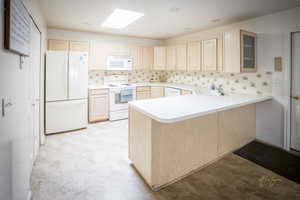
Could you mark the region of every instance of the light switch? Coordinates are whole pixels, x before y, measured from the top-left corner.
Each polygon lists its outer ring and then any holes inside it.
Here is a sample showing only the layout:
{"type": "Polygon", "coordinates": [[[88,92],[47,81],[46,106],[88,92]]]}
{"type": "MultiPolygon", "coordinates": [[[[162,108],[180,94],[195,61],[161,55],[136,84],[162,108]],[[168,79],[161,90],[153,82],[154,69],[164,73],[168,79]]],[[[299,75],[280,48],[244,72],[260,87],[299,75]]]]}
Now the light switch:
{"type": "Polygon", "coordinates": [[[282,57],[275,57],[274,60],[274,64],[275,72],[282,72],[282,57]]]}
{"type": "Polygon", "coordinates": [[[7,113],[11,109],[13,105],[9,99],[7,98],[2,98],[1,103],[2,117],[5,117],[7,113]]]}

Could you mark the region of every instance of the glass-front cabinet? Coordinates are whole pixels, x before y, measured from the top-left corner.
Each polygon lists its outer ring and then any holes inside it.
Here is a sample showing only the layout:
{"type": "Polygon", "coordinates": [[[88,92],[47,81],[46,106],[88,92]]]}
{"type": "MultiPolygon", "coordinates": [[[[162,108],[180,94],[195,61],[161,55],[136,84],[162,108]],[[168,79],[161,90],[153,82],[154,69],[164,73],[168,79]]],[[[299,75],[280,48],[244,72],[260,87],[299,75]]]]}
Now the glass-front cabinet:
{"type": "Polygon", "coordinates": [[[257,71],[256,60],[257,60],[256,55],[256,46],[257,35],[254,33],[242,30],[240,31],[241,47],[241,72],[255,72],[257,71]]]}

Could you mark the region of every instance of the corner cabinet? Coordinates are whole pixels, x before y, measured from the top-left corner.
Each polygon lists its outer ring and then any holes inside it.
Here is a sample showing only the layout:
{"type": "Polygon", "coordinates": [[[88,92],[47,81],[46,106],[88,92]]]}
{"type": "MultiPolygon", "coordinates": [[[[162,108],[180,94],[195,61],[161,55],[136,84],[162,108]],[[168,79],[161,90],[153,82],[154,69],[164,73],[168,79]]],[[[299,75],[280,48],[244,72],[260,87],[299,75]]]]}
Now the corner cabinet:
{"type": "Polygon", "coordinates": [[[223,72],[235,73],[246,72],[257,72],[257,59],[256,54],[257,50],[257,37],[256,33],[254,33],[238,29],[224,32],[223,41],[224,54],[223,61],[223,72]]]}

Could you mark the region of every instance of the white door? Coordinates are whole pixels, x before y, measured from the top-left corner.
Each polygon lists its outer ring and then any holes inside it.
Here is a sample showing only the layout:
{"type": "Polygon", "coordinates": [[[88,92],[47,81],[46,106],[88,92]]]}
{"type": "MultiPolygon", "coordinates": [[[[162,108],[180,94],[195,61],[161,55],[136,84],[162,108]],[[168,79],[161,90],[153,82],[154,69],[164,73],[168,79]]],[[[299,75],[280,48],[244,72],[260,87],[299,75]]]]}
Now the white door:
{"type": "Polygon", "coordinates": [[[300,46],[300,32],[296,32],[292,34],[292,84],[291,97],[292,95],[291,104],[291,145],[292,149],[294,149],[300,151],[300,98],[300,46]]]}
{"type": "Polygon", "coordinates": [[[33,22],[32,21],[31,30],[31,42],[30,61],[29,65],[30,65],[30,91],[31,113],[31,121],[30,132],[32,133],[33,143],[33,159],[34,161],[36,157],[39,149],[40,143],[40,88],[40,78],[41,56],[41,36],[39,31],[33,22]]]}
{"type": "Polygon", "coordinates": [[[60,51],[48,51],[46,57],[46,100],[47,102],[56,101],[67,100],[68,98],[68,52],[60,51]]]}
{"type": "Polygon", "coordinates": [[[70,52],[69,55],[69,98],[70,100],[79,99],[86,99],[88,96],[88,53],[84,52],[70,52]]]}

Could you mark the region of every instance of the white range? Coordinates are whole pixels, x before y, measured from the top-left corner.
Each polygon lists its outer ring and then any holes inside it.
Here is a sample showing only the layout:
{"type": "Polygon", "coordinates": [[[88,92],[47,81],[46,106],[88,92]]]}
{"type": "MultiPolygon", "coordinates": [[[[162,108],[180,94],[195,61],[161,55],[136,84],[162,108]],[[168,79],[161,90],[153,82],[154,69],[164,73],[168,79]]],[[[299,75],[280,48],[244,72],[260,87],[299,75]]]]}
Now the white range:
{"type": "Polygon", "coordinates": [[[115,75],[110,76],[105,76],[104,79],[104,85],[108,87],[110,92],[110,99],[109,120],[111,121],[124,119],[128,118],[128,102],[132,101],[136,99],[136,87],[133,85],[128,83],[128,78],[127,76],[119,75],[115,75]]]}

